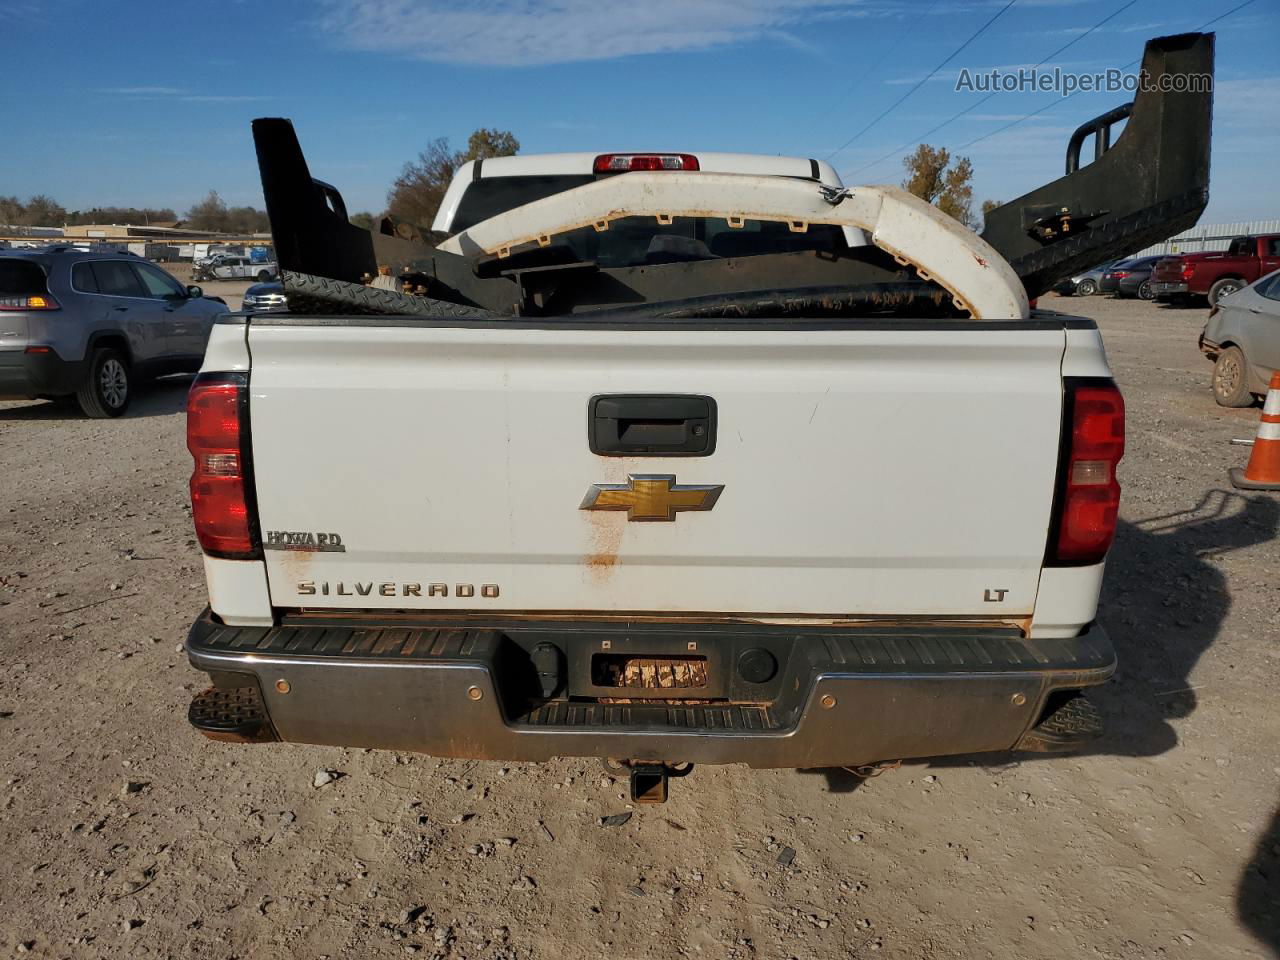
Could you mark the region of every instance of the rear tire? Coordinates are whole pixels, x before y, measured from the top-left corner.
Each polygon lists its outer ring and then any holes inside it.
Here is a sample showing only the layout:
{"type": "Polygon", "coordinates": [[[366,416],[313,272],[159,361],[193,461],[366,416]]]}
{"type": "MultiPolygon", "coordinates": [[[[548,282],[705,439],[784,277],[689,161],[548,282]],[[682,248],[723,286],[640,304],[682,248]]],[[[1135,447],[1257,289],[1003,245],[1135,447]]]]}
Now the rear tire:
{"type": "Polygon", "coordinates": [[[1151,301],[1156,297],[1152,286],[1151,281],[1147,280],[1140,285],[1137,292],[1138,297],[1145,301],[1151,301]]]}
{"type": "Polygon", "coordinates": [[[1210,306],[1217,306],[1221,297],[1228,296],[1243,288],[1245,284],[1241,279],[1228,277],[1220,279],[1211,286],[1208,292],[1208,298],[1210,306]]]}
{"type": "Polygon", "coordinates": [[[1090,279],[1084,279],[1076,286],[1076,294],[1080,296],[1093,296],[1097,291],[1097,287],[1096,282],[1090,279]]]}
{"type": "Polygon", "coordinates": [[[1254,400],[1248,386],[1248,367],[1244,354],[1238,346],[1230,345],[1219,352],[1213,370],[1212,389],[1215,400],[1220,406],[1238,408],[1250,406],[1254,400]]]}
{"type": "Polygon", "coordinates": [[[111,348],[99,348],[93,353],[89,367],[89,375],[76,393],[76,399],[83,413],[90,418],[113,418],[121,416],[127,410],[131,397],[131,384],[128,360],[121,351],[111,348]]]}
{"type": "Polygon", "coordinates": [[[257,274],[257,281],[263,283],[268,282],[271,278],[271,274],[266,270],[260,270],[257,274]]]}

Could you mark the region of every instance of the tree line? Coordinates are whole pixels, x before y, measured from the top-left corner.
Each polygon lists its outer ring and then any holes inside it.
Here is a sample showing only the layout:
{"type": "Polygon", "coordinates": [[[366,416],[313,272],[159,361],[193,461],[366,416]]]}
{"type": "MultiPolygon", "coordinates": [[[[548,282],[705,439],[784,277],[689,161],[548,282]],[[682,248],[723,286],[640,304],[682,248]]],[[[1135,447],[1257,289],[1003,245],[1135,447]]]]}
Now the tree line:
{"type": "MultiPolygon", "coordinates": [[[[517,154],[521,144],[512,132],[481,127],[470,135],[465,150],[454,150],[446,136],[431,141],[415,160],[406,163],[400,175],[393,183],[387,195],[387,214],[395,219],[430,228],[449,184],[458,168],[469,161],[517,154]]],[[[374,220],[372,213],[364,213],[351,217],[353,222],[365,227],[374,220]]]]}
{"type": "Polygon", "coordinates": [[[85,210],[69,211],[48,195],[38,194],[24,202],[15,196],[0,196],[0,226],[61,226],[100,223],[114,223],[144,225],[157,222],[171,222],[177,220],[177,214],[170,208],[98,207],[85,210]]]}
{"type": "Polygon", "coordinates": [[[172,208],[144,208],[108,206],[69,211],[53,198],[43,194],[34,195],[24,202],[16,196],[0,196],[0,227],[56,227],[92,224],[108,224],[142,226],[180,222],[188,228],[202,231],[241,234],[269,232],[270,227],[266,213],[251,206],[228,207],[215,191],[210,191],[206,197],[190,208],[181,219],[172,208]]]}
{"type": "Polygon", "coordinates": [[[186,228],[203,231],[239,234],[266,233],[271,229],[266,212],[250,206],[229,207],[213,189],[205,198],[188,210],[184,218],[186,228]]]}

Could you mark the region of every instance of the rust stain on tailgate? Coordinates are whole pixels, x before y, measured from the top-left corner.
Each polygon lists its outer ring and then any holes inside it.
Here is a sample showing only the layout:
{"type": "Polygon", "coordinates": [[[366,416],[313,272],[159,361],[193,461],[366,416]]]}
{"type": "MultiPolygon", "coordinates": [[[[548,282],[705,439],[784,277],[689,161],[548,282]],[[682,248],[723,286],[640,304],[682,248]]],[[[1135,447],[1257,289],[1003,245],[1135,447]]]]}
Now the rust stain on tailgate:
{"type": "Polygon", "coordinates": [[[582,512],[588,521],[590,544],[592,551],[584,556],[584,563],[591,579],[598,582],[607,580],[619,561],[619,551],[625,528],[625,518],[616,514],[582,512]]]}
{"type": "MultiPolygon", "coordinates": [[[[597,585],[608,581],[619,562],[619,552],[627,524],[625,516],[609,512],[584,511],[579,509],[574,512],[587,522],[588,552],[582,557],[588,580],[597,585]]],[[[623,483],[632,464],[632,457],[612,458],[601,457],[598,461],[599,478],[592,477],[592,482],[623,483]]]]}
{"type": "Polygon", "coordinates": [[[311,570],[313,555],[310,551],[286,550],[282,551],[264,551],[270,561],[272,553],[277,554],[281,570],[288,582],[293,584],[311,579],[311,570]]]}

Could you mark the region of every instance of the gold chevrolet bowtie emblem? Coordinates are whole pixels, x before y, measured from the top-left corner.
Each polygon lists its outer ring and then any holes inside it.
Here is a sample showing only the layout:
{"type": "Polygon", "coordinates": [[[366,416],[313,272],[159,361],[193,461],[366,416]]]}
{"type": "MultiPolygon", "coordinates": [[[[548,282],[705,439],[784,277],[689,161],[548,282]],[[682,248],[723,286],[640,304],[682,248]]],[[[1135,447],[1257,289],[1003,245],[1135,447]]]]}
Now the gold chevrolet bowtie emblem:
{"type": "Polygon", "coordinates": [[[713,507],[723,489],[723,485],[678,485],[674,475],[634,475],[629,475],[627,484],[592,484],[579,508],[585,510],[627,510],[627,521],[674,521],[677,511],[708,511],[713,507]]]}

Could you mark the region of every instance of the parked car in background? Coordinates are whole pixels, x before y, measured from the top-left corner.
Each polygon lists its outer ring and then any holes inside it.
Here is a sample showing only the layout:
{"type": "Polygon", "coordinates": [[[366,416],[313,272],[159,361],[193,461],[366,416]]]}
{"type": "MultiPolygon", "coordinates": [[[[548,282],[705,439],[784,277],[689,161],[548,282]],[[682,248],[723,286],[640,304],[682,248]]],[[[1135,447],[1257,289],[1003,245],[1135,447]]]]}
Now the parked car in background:
{"type": "Polygon", "coordinates": [[[255,261],[249,256],[226,256],[197,266],[192,277],[198,281],[236,279],[255,279],[260,283],[269,281],[277,275],[278,267],[274,261],[255,261]]]}
{"type": "Polygon", "coordinates": [[[186,287],[159,267],[130,254],[88,253],[65,245],[33,250],[0,251],[0,398],[73,399],[89,417],[118,417],[128,408],[135,382],[140,378],[199,369],[215,318],[228,311],[223,301],[204,297],[199,287],[186,287]]]}
{"type": "MultiPolygon", "coordinates": [[[[252,250],[262,250],[266,248],[252,248],[248,251],[243,244],[206,244],[193,245],[190,255],[196,265],[205,265],[231,257],[249,256],[252,250]]],[[[268,257],[259,257],[259,259],[271,259],[268,257]]]]}
{"type": "Polygon", "coordinates": [[[1241,407],[1250,405],[1255,397],[1265,395],[1271,375],[1280,368],[1280,269],[1220,301],[1211,311],[1199,342],[1201,350],[1214,362],[1212,389],[1216,401],[1222,406],[1241,407]]]}
{"type": "Polygon", "coordinates": [[[1154,299],[1154,294],[1150,281],[1151,273],[1154,266],[1164,255],[1126,259],[1113,265],[1103,273],[1099,286],[1099,292],[1113,294],[1119,297],[1139,297],[1146,300],[1154,299]]]}
{"type": "Polygon", "coordinates": [[[256,283],[247,289],[243,297],[241,311],[248,313],[257,313],[283,311],[287,309],[287,302],[282,282],[256,283]]]}
{"type": "Polygon", "coordinates": [[[1158,299],[1170,301],[1186,300],[1203,296],[1208,298],[1210,305],[1217,305],[1221,298],[1235,293],[1254,281],[1280,268],[1280,234],[1234,237],[1226,251],[1178,255],[1164,258],[1157,266],[1152,278],[1154,292],[1158,299]]]}
{"type": "Polygon", "coordinates": [[[1120,260],[1113,260],[1100,265],[1092,269],[1062,280],[1054,287],[1054,291],[1063,296],[1091,296],[1097,293],[1102,276],[1109,269],[1124,261],[1120,260]]]}

